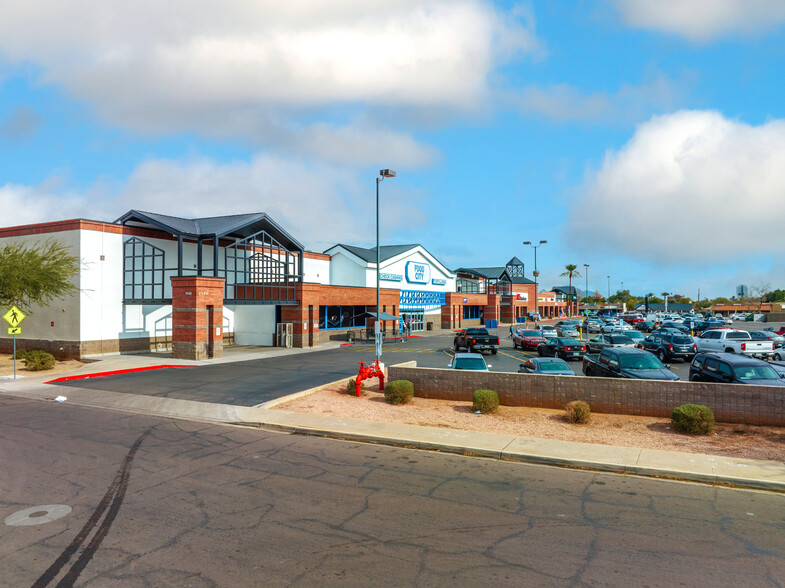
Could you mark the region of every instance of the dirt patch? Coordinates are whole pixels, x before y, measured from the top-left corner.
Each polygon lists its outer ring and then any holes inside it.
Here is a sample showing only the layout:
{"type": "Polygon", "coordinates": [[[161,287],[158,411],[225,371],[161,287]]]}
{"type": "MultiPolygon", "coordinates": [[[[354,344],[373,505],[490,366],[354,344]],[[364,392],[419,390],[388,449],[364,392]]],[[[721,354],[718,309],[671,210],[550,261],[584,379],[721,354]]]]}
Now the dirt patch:
{"type": "MultiPolygon", "coordinates": [[[[16,366],[17,376],[21,376],[26,378],[38,376],[47,376],[60,374],[77,370],[87,364],[77,360],[56,361],[55,365],[52,369],[43,371],[31,371],[26,369],[23,359],[17,359],[16,366]]],[[[13,362],[13,358],[11,354],[0,354],[0,376],[12,376],[14,372],[13,362]]]]}
{"type": "Polygon", "coordinates": [[[497,413],[479,416],[473,412],[471,402],[463,402],[415,398],[407,405],[394,406],[387,403],[375,383],[369,384],[367,394],[360,398],[346,393],[345,383],[325,386],[314,393],[277,406],[276,409],[361,419],[440,427],[568,441],[708,454],[742,458],[781,461],[785,458],[785,428],[778,427],[718,424],[716,434],[708,436],[690,436],[674,432],[670,427],[670,419],[593,413],[591,423],[584,425],[573,425],[565,420],[564,411],[522,407],[500,407],[497,413]]]}

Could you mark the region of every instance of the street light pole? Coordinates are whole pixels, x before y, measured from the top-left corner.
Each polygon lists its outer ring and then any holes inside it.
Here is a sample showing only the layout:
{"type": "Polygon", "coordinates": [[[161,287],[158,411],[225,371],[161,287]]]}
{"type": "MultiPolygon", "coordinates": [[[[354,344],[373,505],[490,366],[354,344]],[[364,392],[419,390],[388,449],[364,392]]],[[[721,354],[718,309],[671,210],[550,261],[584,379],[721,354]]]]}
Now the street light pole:
{"type": "Polygon", "coordinates": [[[378,364],[382,354],[382,344],[380,315],[381,311],[380,306],[380,225],[379,202],[379,185],[385,177],[396,177],[396,171],[388,169],[384,169],[379,172],[381,176],[376,178],[376,319],[374,328],[375,336],[376,360],[378,364]]]}
{"type": "Polygon", "coordinates": [[[539,273],[537,269],[537,248],[543,245],[543,244],[547,244],[547,240],[540,240],[539,244],[535,245],[530,241],[523,242],[524,245],[530,245],[534,250],[534,268],[533,275],[535,279],[535,288],[534,295],[535,313],[539,314],[538,309],[537,288],[537,280],[539,273]]]}
{"type": "Polygon", "coordinates": [[[591,265],[584,263],[585,271],[585,298],[586,300],[585,305],[585,309],[588,315],[588,301],[589,297],[588,296],[588,269],[591,265]]]}
{"type": "Polygon", "coordinates": [[[610,293],[610,275],[607,276],[608,284],[608,294],[606,302],[609,303],[610,293]]]}

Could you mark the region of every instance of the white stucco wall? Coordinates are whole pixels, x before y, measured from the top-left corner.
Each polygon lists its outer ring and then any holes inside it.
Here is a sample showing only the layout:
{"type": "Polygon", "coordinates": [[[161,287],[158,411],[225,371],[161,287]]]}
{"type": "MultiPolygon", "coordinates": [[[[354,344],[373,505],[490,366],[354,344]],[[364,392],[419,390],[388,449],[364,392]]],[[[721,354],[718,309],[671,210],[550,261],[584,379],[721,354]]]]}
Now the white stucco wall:
{"type": "Polygon", "coordinates": [[[123,235],[86,230],[79,231],[82,266],[80,278],[80,304],[82,309],[80,319],[80,340],[87,341],[119,339],[123,330],[123,276],[122,272],[123,260],[123,235]]]}
{"type": "MultiPolygon", "coordinates": [[[[46,306],[34,305],[30,307],[18,306],[27,316],[20,326],[22,332],[17,339],[33,339],[78,341],[80,334],[80,293],[78,292],[63,299],[56,299],[46,306]]],[[[43,244],[50,239],[57,241],[68,247],[70,254],[80,258],[80,231],[71,230],[54,233],[0,238],[0,247],[21,243],[28,248],[43,244]]],[[[8,324],[3,320],[0,329],[0,337],[9,339],[13,337],[7,334],[8,324]]],[[[77,287],[81,287],[81,275],[74,280],[77,287]]],[[[4,315],[8,308],[1,308],[0,315],[4,315]]]]}
{"type": "MultiPolygon", "coordinates": [[[[408,290],[448,292],[454,292],[456,279],[454,274],[443,271],[433,258],[418,248],[402,256],[398,256],[381,262],[380,273],[394,275],[403,277],[400,281],[380,280],[381,287],[387,287],[408,290]],[[427,283],[409,281],[406,269],[409,262],[425,264],[428,268],[429,278],[427,283]],[[433,284],[433,280],[446,280],[444,285],[433,284]]],[[[375,266],[365,269],[365,282],[367,287],[376,287],[376,275],[375,266]]]]}
{"type": "Polygon", "coordinates": [[[225,315],[227,309],[233,313],[234,340],[236,345],[258,345],[271,346],[274,342],[276,324],[275,319],[275,305],[230,305],[225,308],[225,315]]]}
{"type": "MultiPolygon", "coordinates": [[[[332,285],[337,285],[367,287],[364,264],[361,266],[355,259],[341,252],[338,252],[331,256],[330,267],[330,276],[332,285]]],[[[373,286],[375,288],[375,276],[373,286]]]]}
{"type": "Polygon", "coordinates": [[[304,275],[304,282],[311,283],[330,284],[331,275],[330,274],[331,267],[330,260],[316,259],[305,257],[303,265],[304,275]]]}

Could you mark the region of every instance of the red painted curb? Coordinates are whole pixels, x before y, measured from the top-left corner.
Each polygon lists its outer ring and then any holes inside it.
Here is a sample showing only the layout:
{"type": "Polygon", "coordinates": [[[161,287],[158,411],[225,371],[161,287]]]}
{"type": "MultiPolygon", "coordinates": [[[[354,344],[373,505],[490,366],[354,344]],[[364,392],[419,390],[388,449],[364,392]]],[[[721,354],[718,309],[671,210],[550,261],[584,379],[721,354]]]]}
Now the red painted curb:
{"type": "Polygon", "coordinates": [[[83,374],[72,376],[68,376],[51,380],[43,383],[48,384],[74,380],[94,378],[135,372],[147,371],[166,368],[199,367],[195,365],[160,365],[156,366],[151,366],[121,370],[83,374]]]}

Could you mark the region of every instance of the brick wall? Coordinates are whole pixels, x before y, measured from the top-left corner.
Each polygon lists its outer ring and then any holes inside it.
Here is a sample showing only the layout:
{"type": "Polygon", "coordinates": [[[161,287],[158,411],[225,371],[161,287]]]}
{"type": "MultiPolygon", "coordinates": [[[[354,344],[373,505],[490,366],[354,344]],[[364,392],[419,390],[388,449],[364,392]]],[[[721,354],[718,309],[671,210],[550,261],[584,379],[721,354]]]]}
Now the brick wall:
{"type": "Polygon", "coordinates": [[[543,376],[496,372],[476,372],[400,366],[389,366],[388,371],[389,380],[405,379],[414,382],[415,396],[436,399],[471,401],[474,389],[492,389],[498,393],[502,405],[562,409],[569,401],[580,400],[588,402],[593,412],[646,416],[669,417],[674,407],[687,403],[701,404],[711,407],[718,421],[762,425],[785,426],[785,391],[780,387],[715,384],[688,382],[673,382],[582,377],[543,376]]]}

